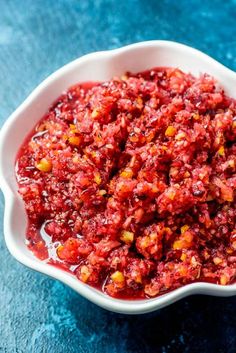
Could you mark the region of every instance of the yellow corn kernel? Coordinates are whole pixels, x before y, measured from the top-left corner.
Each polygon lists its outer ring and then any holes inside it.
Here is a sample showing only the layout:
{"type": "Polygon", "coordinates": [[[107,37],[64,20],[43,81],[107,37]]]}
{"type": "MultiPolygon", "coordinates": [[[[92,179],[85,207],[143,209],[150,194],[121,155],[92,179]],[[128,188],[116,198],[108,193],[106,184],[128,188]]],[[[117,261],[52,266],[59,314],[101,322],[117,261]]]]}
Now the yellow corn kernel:
{"type": "Polygon", "coordinates": [[[92,111],[91,116],[92,118],[96,118],[99,114],[98,108],[97,110],[96,108],[92,111]]]}
{"type": "Polygon", "coordinates": [[[107,193],[106,190],[102,189],[100,190],[99,191],[99,195],[102,196],[103,196],[107,193]]]}
{"type": "Polygon", "coordinates": [[[220,265],[218,264],[222,263],[222,259],[221,258],[216,256],[216,257],[213,258],[213,261],[215,265],[220,265]]]}
{"type": "Polygon", "coordinates": [[[42,158],[39,163],[36,164],[36,168],[41,171],[44,172],[50,172],[52,169],[52,164],[50,160],[46,158],[42,158]]]}
{"type": "Polygon", "coordinates": [[[134,233],[129,231],[123,230],[121,233],[120,239],[127,244],[129,244],[133,242],[134,238],[134,233]]]}
{"type": "Polygon", "coordinates": [[[224,146],[221,146],[218,151],[218,153],[220,156],[224,156],[225,155],[225,151],[224,146]]]}
{"type": "Polygon", "coordinates": [[[100,174],[97,172],[95,172],[94,180],[99,186],[101,184],[102,180],[100,174]]]}
{"type": "Polygon", "coordinates": [[[222,285],[226,285],[228,283],[228,279],[227,276],[223,275],[221,275],[220,280],[220,284],[222,285]]]}
{"type": "Polygon", "coordinates": [[[232,244],[232,247],[235,251],[236,249],[236,242],[235,240],[232,244]]]}
{"type": "Polygon", "coordinates": [[[89,269],[86,265],[82,265],[84,266],[81,266],[80,271],[80,277],[79,275],[80,279],[84,282],[87,282],[88,278],[89,278],[91,273],[90,273],[89,269]]]}
{"type": "Polygon", "coordinates": [[[236,128],[236,121],[233,121],[232,127],[234,128],[232,129],[236,128]]]}
{"type": "Polygon", "coordinates": [[[167,137],[171,137],[175,135],[176,131],[176,128],[173,126],[168,126],[165,132],[165,134],[167,137]]]}
{"type": "Polygon", "coordinates": [[[182,253],[181,258],[180,256],[181,261],[185,261],[187,257],[188,256],[184,253],[182,253]]]}
{"type": "Polygon", "coordinates": [[[120,176],[124,178],[128,178],[126,179],[132,178],[133,174],[133,172],[130,168],[126,168],[125,170],[121,172],[120,176]]]}
{"type": "Polygon", "coordinates": [[[123,273],[119,271],[115,271],[117,272],[114,272],[111,276],[112,281],[118,284],[124,282],[125,279],[123,273]]]}
{"type": "Polygon", "coordinates": [[[185,225],[181,227],[181,234],[185,233],[189,228],[189,226],[187,225],[185,225]]]}

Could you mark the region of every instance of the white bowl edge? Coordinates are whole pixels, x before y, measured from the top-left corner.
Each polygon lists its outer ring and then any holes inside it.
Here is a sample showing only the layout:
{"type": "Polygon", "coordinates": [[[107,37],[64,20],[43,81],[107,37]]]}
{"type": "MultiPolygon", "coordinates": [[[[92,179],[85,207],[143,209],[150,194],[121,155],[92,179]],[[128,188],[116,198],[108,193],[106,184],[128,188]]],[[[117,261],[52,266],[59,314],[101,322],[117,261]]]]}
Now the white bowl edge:
{"type": "Polygon", "coordinates": [[[92,53],[75,60],[58,70],[41,83],[6,121],[0,132],[0,185],[5,198],[4,229],[5,241],[10,252],[18,261],[31,268],[48,275],[63,282],[94,303],[104,308],[115,312],[131,314],[137,314],[149,312],[159,309],[191,294],[208,294],[218,296],[230,296],[236,294],[236,284],[224,286],[202,282],[194,283],[187,285],[153,299],[141,300],[121,300],[112,298],[91,287],[80,282],[71,274],[42,262],[33,256],[24,243],[26,219],[23,203],[17,193],[17,188],[14,173],[14,163],[18,148],[28,133],[54,100],[67,88],[77,82],[106,80],[115,75],[120,75],[126,71],[142,71],[157,66],[172,66],[179,67],[185,71],[195,74],[206,72],[216,77],[227,93],[236,98],[235,86],[236,88],[236,73],[227,68],[202,52],[182,44],[168,41],[151,41],[133,44],[114,50],[92,53]],[[26,124],[26,129],[22,121],[26,124]],[[86,69],[90,68],[89,73],[86,69]],[[15,126],[14,134],[12,132],[15,126]]]}

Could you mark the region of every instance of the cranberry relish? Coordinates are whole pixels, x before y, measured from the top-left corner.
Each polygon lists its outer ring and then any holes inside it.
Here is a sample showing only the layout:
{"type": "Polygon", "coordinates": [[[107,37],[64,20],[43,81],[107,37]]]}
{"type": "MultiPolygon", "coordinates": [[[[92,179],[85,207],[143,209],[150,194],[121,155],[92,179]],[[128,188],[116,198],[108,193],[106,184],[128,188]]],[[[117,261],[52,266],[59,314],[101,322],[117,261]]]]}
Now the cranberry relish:
{"type": "Polygon", "coordinates": [[[84,84],[75,85],[59,98],[39,123],[22,147],[17,158],[16,171],[20,194],[24,200],[29,222],[27,233],[28,246],[39,258],[71,270],[81,281],[100,288],[111,296],[123,298],[137,298],[152,297],[194,281],[205,281],[226,285],[235,281],[236,277],[236,101],[228,97],[217,87],[214,79],[205,74],[197,78],[173,68],[158,68],[143,73],[126,75],[104,83],[84,84]]]}

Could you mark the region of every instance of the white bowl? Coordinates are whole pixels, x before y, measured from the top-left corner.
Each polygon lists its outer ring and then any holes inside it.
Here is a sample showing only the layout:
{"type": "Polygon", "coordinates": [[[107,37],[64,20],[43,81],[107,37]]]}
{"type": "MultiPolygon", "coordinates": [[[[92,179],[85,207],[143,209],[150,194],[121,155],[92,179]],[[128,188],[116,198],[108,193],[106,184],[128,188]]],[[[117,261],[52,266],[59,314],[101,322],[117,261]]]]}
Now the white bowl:
{"type": "Polygon", "coordinates": [[[136,72],[160,66],[169,67],[178,67],[186,72],[190,72],[195,75],[206,72],[215,77],[230,96],[236,98],[236,74],[213,59],[197,50],[181,44],[167,41],[150,41],[131,45],[115,50],[92,53],[82,57],[66,65],[54,73],[41,83],[8,119],[1,130],[0,135],[0,185],[5,197],[4,233],[7,246],[10,252],[18,261],[31,268],[59,280],[68,285],[83,296],[98,305],[111,311],[130,314],[139,314],[153,311],[170,304],[184,297],[194,294],[206,294],[218,296],[230,296],[236,294],[236,284],[225,286],[200,282],[187,285],[156,298],[144,300],[124,300],[114,299],[91,287],[81,282],[73,275],[40,261],[30,252],[25,244],[25,236],[27,219],[23,203],[17,192],[17,186],[15,178],[14,168],[17,151],[27,135],[49,107],[62,92],[76,83],[84,81],[102,81],[110,79],[116,75],[121,75],[127,71],[136,72]]]}

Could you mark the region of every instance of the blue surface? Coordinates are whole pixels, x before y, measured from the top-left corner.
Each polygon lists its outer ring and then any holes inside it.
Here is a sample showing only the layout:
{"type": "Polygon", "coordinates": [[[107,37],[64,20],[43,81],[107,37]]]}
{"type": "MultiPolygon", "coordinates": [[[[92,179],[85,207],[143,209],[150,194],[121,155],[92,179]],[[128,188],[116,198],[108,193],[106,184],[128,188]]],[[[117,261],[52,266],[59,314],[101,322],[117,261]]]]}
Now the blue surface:
{"type": "MultiPolygon", "coordinates": [[[[149,1],[100,0],[95,1],[73,0],[69,1],[37,0],[32,1],[0,0],[0,122],[1,126],[12,111],[17,107],[37,84],[49,74],[67,62],[83,54],[96,50],[115,48],[133,42],[154,39],[166,39],[179,41],[191,45],[208,53],[229,67],[236,70],[236,1],[205,1],[203,6],[200,1],[177,0],[149,1]]],[[[127,353],[151,352],[160,353],[178,352],[185,353],[203,352],[214,353],[236,353],[236,298],[217,298],[197,296],[185,299],[169,307],[148,315],[134,317],[110,313],[93,305],[62,284],[30,270],[18,263],[9,255],[4,242],[2,232],[3,198],[1,194],[0,201],[0,347],[0,353],[127,353]]]]}

